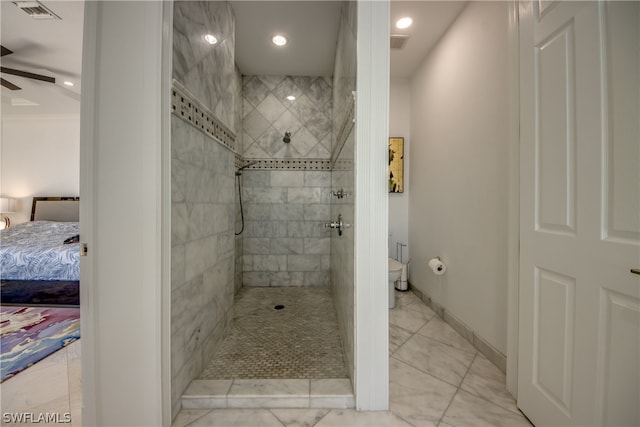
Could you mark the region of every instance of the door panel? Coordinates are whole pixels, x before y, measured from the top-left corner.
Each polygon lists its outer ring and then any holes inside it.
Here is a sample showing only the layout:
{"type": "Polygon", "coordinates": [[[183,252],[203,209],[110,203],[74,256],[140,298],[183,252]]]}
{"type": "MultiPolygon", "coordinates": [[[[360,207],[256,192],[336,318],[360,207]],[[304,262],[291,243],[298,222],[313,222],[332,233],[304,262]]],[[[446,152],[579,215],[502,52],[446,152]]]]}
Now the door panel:
{"type": "Polygon", "coordinates": [[[572,391],[572,371],[574,324],[575,309],[574,302],[575,279],[564,275],[537,268],[535,277],[534,304],[535,308],[534,331],[534,337],[533,382],[540,392],[566,414],[570,414],[572,391]]]}
{"type": "Polygon", "coordinates": [[[600,365],[598,369],[598,419],[600,424],[606,426],[636,426],[640,417],[640,409],[637,398],[640,394],[640,345],[628,345],[632,343],[638,344],[638,324],[640,324],[640,308],[639,299],[615,292],[609,289],[602,289],[600,304],[601,315],[599,329],[600,341],[598,350],[600,365]],[[629,378],[637,380],[629,382],[629,378]]]}
{"type": "Polygon", "coordinates": [[[640,266],[640,2],[540,2],[520,3],[521,154],[520,221],[521,225],[518,390],[518,405],[535,425],[640,425],[640,276],[631,274],[629,270],[640,266]]]}
{"type": "Polygon", "coordinates": [[[575,234],[576,185],[575,170],[575,137],[574,72],[574,59],[573,26],[570,22],[547,39],[543,40],[535,51],[535,71],[537,116],[536,127],[536,228],[541,231],[575,234]]]}
{"type": "Polygon", "coordinates": [[[640,144],[631,144],[627,142],[640,140],[640,113],[639,100],[640,50],[638,46],[640,38],[640,8],[637,2],[606,3],[605,15],[606,31],[603,43],[603,57],[607,58],[607,65],[604,70],[603,87],[608,102],[603,110],[605,133],[603,140],[605,155],[605,183],[603,205],[605,217],[603,234],[606,238],[619,239],[631,244],[637,244],[640,239],[640,216],[626,206],[640,204],[640,178],[632,171],[638,171],[640,159],[640,144]]]}

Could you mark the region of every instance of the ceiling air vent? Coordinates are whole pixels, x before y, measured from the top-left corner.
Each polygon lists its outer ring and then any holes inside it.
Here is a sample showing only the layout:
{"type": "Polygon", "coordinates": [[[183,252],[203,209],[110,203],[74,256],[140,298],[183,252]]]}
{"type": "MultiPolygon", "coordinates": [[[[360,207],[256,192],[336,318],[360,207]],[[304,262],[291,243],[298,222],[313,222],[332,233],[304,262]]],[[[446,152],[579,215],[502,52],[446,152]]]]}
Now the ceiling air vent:
{"type": "Polygon", "coordinates": [[[390,48],[393,49],[402,49],[409,37],[408,35],[391,34],[390,39],[390,48]]]}
{"type": "Polygon", "coordinates": [[[15,5],[30,16],[35,19],[43,20],[62,19],[38,1],[19,1],[14,3],[15,5]]]}

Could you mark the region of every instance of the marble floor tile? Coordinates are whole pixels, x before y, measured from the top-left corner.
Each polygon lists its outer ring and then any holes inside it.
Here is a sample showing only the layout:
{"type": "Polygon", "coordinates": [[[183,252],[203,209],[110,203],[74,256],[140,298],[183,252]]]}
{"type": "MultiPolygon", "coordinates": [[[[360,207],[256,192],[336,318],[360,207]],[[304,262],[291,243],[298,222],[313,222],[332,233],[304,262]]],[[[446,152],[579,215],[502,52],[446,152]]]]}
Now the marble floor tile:
{"type": "Polygon", "coordinates": [[[393,324],[389,324],[389,354],[391,355],[403,344],[412,336],[411,332],[393,324]]]}
{"type": "Polygon", "coordinates": [[[309,380],[293,379],[279,379],[275,380],[234,380],[233,384],[227,397],[227,404],[229,408],[275,408],[273,407],[305,408],[309,408],[309,380]]]}
{"type": "Polygon", "coordinates": [[[187,409],[183,408],[178,414],[174,420],[173,419],[172,427],[185,427],[207,414],[212,410],[210,409],[187,409]]]}
{"type": "Polygon", "coordinates": [[[396,291],[395,290],[396,307],[403,307],[409,304],[419,302],[417,303],[421,303],[421,301],[413,292],[409,291],[404,292],[396,291]]]}
{"type": "Polygon", "coordinates": [[[462,390],[459,390],[442,420],[444,422],[456,427],[531,427],[530,423],[523,415],[512,412],[495,405],[479,397],[473,395],[462,390]]]}
{"type": "Polygon", "coordinates": [[[468,352],[475,353],[477,349],[449,325],[438,317],[436,316],[429,321],[426,325],[417,332],[419,334],[425,336],[468,352]]]}
{"type": "Polygon", "coordinates": [[[196,379],[191,382],[186,390],[185,389],[184,395],[196,397],[197,396],[226,396],[230,389],[233,382],[233,380],[202,380],[196,379]]]}
{"type": "Polygon", "coordinates": [[[227,408],[227,395],[234,380],[193,380],[184,392],[182,396],[182,407],[188,409],[227,408]]]}
{"type": "Polygon", "coordinates": [[[507,390],[505,385],[506,381],[505,375],[482,354],[478,354],[464,380],[461,386],[462,389],[476,395],[484,398],[499,406],[517,413],[519,413],[515,400],[507,390]]]}
{"type": "Polygon", "coordinates": [[[359,412],[353,409],[337,410],[333,409],[327,415],[318,422],[315,427],[379,427],[414,427],[390,411],[384,412],[379,411],[373,412],[359,412]]]}
{"type": "Polygon", "coordinates": [[[69,412],[69,385],[66,349],[61,349],[27,369],[6,380],[2,384],[1,405],[3,412],[40,412],[69,412]]]}
{"type": "Polygon", "coordinates": [[[270,427],[282,427],[282,424],[275,415],[266,409],[215,409],[188,425],[189,426],[227,427],[247,427],[251,426],[270,427]]]}
{"type": "Polygon", "coordinates": [[[354,408],[355,402],[352,385],[350,379],[345,378],[339,379],[319,379],[310,381],[310,408],[354,408]]]}
{"type": "Polygon", "coordinates": [[[462,380],[473,360],[475,355],[439,342],[424,336],[416,334],[403,345],[395,352],[393,357],[398,359],[422,371],[430,374],[446,382],[458,387],[462,380]]]}
{"type": "Polygon", "coordinates": [[[416,369],[392,357],[390,361],[390,410],[416,427],[428,427],[436,425],[445,412],[457,390],[455,387],[416,369]]]}
{"type": "Polygon", "coordinates": [[[422,302],[418,300],[418,301],[410,303],[403,307],[404,308],[411,311],[415,311],[421,313],[426,316],[430,319],[435,317],[436,315],[434,311],[429,307],[422,302]]]}
{"type": "Polygon", "coordinates": [[[67,347],[67,363],[68,377],[69,399],[69,405],[71,417],[71,427],[79,427],[82,423],[82,387],[81,364],[81,341],[77,340],[67,347]]]}
{"type": "Polygon", "coordinates": [[[313,427],[330,411],[327,409],[272,409],[271,411],[280,421],[285,427],[313,427]]]}
{"type": "Polygon", "coordinates": [[[418,311],[409,310],[405,307],[396,307],[396,308],[389,310],[389,323],[402,328],[413,333],[421,328],[430,320],[432,316],[418,311]]]}

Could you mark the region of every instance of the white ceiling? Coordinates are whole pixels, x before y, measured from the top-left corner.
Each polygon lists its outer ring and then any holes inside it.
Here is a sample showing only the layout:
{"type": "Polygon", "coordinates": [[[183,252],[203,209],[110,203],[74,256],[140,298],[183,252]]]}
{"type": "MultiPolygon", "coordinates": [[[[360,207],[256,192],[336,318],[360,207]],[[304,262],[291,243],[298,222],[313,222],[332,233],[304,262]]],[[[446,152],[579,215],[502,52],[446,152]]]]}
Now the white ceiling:
{"type": "Polygon", "coordinates": [[[1,25],[0,43],[15,53],[1,57],[1,66],[49,76],[57,78],[55,84],[43,82],[2,73],[4,79],[22,88],[22,90],[11,91],[3,86],[1,90],[2,114],[67,114],[80,113],[79,103],[81,66],[82,34],[84,3],[80,1],[48,1],[44,0],[43,4],[59,16],[62,20],[37,20],[29,16],[10,1],[0,1],[1,25]],[[12,98],[19,98],[38,103],[38,106],[12,106],[12,98]],[[66,79],[76,85],[70,89],[62,84],[66,79]]]}
{"type": "Polygon", "coordinates": [[[455,0],[443,1],[398,1],[392,0],[390,14],[391,22],[391,34],[402,34],[410,36],[401,50],[392,49],[390,55],[391,77],[410,78],[418,67],[457,17],[467,2],[455,0]],[[399,18],[409,16],[414,20],[411,27],[401,30],[395,28],[395,23],[399,18]]]}
{"type": "Polygon", "coordinates": [[[277,75],[328,76],[333,75],[334,60],[340,19],[341,3],[337,1],[231,1],[236,19],[236,62],[243,75],[277,75]],[[277,47],[270,40],[276,34],[282,34],[290,40],[286,46],[277,47]]]}
{"type": "MultiPolygon", "coordinates": [[[[47,21],[33,19],[20,10],[10,1],[0,0],[1,44],[15,52],[1,58],[2,66],[56,77],[56,85],[4,74],[3,78],[21,87],[21,91],[11,91],[2,87],[2,114],[58,114],[79,113],[83,13],[84,7],[83,1],[44,0],[40,1],[63,19],[47,21]],[[39,106],[11,106],[12,98],[21,98],[36,102],[39,106]],[[65,80],[73,81],[76,85],[70,89],[61,84],[65,80]]],[[[242,74],[332,75],[339,27],[341,1],[230,1],[236,15],[236,61],[242,74]],[[270,41],[274,33],[281,33],[289,37],[289,44],[283,48],[276,48],[270,41]]],[[[410,78],[425,57],[455,19],[465,5],[466,1],[401,1],[391,0],[391,31],[395,34],[407,34],[409,38],[402,50],[391,50],[391,77],[410,78]],[[408,30],[396,30],[393,24],[401,16],[412,16],[414,23],[408,30]]]]}

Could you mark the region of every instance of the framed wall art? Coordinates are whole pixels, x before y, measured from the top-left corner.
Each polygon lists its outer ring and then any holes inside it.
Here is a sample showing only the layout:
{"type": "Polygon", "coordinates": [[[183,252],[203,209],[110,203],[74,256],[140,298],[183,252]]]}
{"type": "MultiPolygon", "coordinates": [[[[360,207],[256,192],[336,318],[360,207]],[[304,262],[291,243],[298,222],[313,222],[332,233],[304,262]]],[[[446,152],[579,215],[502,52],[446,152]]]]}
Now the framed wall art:
{"type": "Polygon", "coordinates": [[[404,137],[389,137],[389,162],[388,173],[389,177],[388,182],[390,193],[402,193],[404,190],[404,137]]]}

